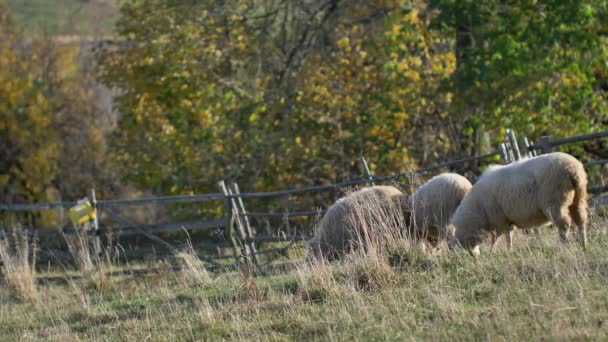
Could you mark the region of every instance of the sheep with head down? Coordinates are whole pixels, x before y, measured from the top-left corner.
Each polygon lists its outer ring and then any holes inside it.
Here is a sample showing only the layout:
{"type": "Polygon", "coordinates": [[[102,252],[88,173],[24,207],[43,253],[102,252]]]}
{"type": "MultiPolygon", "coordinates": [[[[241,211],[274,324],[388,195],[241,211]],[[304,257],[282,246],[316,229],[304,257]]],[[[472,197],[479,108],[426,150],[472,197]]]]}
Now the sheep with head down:
{"type": "Polygon", "coordinates": [[[409,198],[407,207],[411,213],[409,216],[408,232],[411,237],[424,240],[435,246],[442,241],[446,241],[449,234],[447,229],[450,218],[465,196],[469,192],[472,187],[471,182],[463,176],[453,173],[444,173],[434,177],[422,186],[409,198]]]}
{"type": "Polygon", "coordinates": [[[587,243],[587,175],[581,162],[566,153],[555,152],[523,160],[504,166],[494,166],[485,171],[466,196],[450,220],[450,228],[453,232],[455,239],[473,255],[478,257],[482,230],[496,236],[507,234],[509,247],[513,228],[527,229],[552,222],[557,226],[562,241],[566,240],[571,223],[578,225],[581,243],[585,248],[587,243]]]}
{"type": "Polygon", "coordinates": [[[390,237],[394,237],[400,233],[400,226],[404,219],[400,204],[402,192],[393,186],[373,186],[356,191],[340,199],[330,206],[318,225],[313,238],[309,242],[309,252],[313,258],[319,259],[336,260],[360,246],[369,247],[373,245],[383,244],[390,237]]]}
{"type": "Polygon", "coordinates": [[[310,251],[315,258],[336,259],[360,246],[367,248],[371,246],[381,249],[388,241],[405,237],[429,242],[434,246],[446,238],[447,226],[450,217],[472,185],[467,179],[457,174],[447,173],[435,177],[422,186],[411,197],[390,186],[375,186],[357,191],[339,200],[330,207],[320,222],[312,239],[309,243],[310,251]]]}

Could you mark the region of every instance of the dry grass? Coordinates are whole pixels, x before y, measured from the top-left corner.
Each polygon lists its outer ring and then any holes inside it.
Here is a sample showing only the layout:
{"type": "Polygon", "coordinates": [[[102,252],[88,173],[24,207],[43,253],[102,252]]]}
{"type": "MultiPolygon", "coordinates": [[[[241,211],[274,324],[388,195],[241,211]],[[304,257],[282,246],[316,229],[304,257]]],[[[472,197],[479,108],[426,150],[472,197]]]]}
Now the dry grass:
{"type": "Polygon", "coordinates": [[[75,234],[66,235],[62,231],[62,235],[68,247],[70,253],[75,263],[76,268],[84,275],[88,275],[95,272],[96,268],[95,265],[98,258],[93,252],[89,242],[89,238],[87,232],[79,227],[75,229],[75,234]]]}
{"type": "Polygon", "coordinates": [[[176,252],[174,256],[178,267],[183,272],[179,272],[180,278],[184,286],[198,286],[207,284],[211,282],[211,278],[205,267],[203,262],[199,258],[192,245],[190,239],[188,239],[186,248],[184,250],[176,252]]]}
{"type": "Polygon", "coordinates": [[[35,243],[31,242],[26,234],[21,234],[17,228],[8,234],[4,230],[0,231],[0,278],[8,289],[10,294],[15,298],[29,302],[36,302],[38,295],[35,273],[35,254],[36,248],[35,243]]]}
{"type": "Polygon", "coordinates": [[[111,289],[103,293],[93,288],[82,290],[87,303],[84,307],[70,285],[46,284],[40,287],[42,306],[11,300],[9,292],[0,289],[0,332],[5,340],[33,339],[102,340],[140,341],[146,339],[161,341],[188,340],[433,340],[565,340],[602,340],[608,338],[608,301],[605,290],[608,286],[608,233],[605,219],[594,217],[590,229],[590,245],[584,252],[576,242],[561,244],[552,229],[542,229],[540,236],[516,233],[513,252],[507,252],[504,243],[499,243],[496,253],[489,253],[489,245],[484,245],[481,257],[475,261],[462,250],[431,254],[406,241],[387,243],[386,254],[355,254],[339,262],[329,263],[301,264],[297,270],[281,275],[251,278],[237,272],[209,275],[212,281],[198,284],[183,281],[184,274],[169,272],[137,278],[115,277],[111,289]]]}

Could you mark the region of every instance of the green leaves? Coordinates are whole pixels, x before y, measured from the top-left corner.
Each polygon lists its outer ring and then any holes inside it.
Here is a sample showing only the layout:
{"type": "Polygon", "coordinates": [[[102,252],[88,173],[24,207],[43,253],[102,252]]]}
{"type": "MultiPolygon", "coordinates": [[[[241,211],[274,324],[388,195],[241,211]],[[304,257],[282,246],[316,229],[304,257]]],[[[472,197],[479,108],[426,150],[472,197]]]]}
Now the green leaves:
{"type": "Polygon", "coordinates": [[[555,136],[587,130],[590,117],[605,117],[606,98],[604,92],[598,89],[594,76],[598,71],[598,62],[605,58],[606,39],[597,30],[605,30],[603,18],[607,18],[606,5],[601,1],[590,0],[581,2],[559,1],[541,3],[534,1],[523,2],[516,4],[497,4],[491,1],[468,2],[430,1],[431,6],[442,11],[433,21],[434,27],[441,27],[446,34],[460,32],[463,40],[457,47],[460,51],[458,66],[450,87],[457,95],[455,99],[461,103],[458,108],[469,108],[482,113],[487,127],[509,126],[529,134],[551,131],[555,136]]]}

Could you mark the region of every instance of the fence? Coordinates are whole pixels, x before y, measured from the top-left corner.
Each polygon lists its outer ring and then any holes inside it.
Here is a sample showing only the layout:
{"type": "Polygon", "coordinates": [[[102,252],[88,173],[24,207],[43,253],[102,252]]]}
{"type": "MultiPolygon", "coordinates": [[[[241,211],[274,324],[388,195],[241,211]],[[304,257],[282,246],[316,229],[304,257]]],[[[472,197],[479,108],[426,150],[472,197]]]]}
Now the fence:
{"type": "MultiPolygon", "coordinates": [[[[90,195],[96,219],[99,212],[105,212],[108,218],[119,222],[123,226],[110,228],[96,222],[90,234],[94,244],[99,244],[99,236],[111,234],[118,236],[141,235],[164,246],[173,251],[175,247],[158,236],[159,233],[167,233],[181,231],[199,231],[218,230],[223,232],[224,240],[208,246],[218,248],[231,248],[232,254],[227,255],[207,254],[199,256],[202,261],[217,261],[223,259],[235,259],[235,265],[245,265],[249,269],[255,269],[262,266],[261,257],[266,255],[269,263],[274,259],[272,255],[283,255],[299,241],[306,240],[307,236],[301,234],[289,235],[262,235],[259,229],[255,229],[250,219],[271,218],[281,218],[287,222],[296,217],[312,218],[321,216],[325,210],[307,210],[287,212],[247,212],[244,201],[262,198],[271,198],[340,189],[347,186],[371,184],[399,179],[401,177],[424,173],[467,163],[485,161],[498,156],[506,163],[513,162],[527,156],[534,156],[538,152],[547,153],[552,151],[554,147],[566,144],[600,138],[608,136],[608,131],[551,140],[549,137],[540,137],[538,145],[521,136],[519,144],[513,131],[507,130],[504,141],[499,146],[498,150],[478,156],[474,156],[391,175],[379,176],[372,175],[364,158],[360,160],[366,177],[338,183],[268,192],[240,192],[238,185],[234,183],[227,184],[223,181],[218,183],[218,193],[140,198],[136,199],[110,200],[95,200],[94,191],[90,195]],[[149,204],[188,203],[199,203],[209,201],[222,201],[225,215],[211,219],[165,224],[135,224],[115,211],[116,208],[149,204]],[[259,244],[263,242],[285,242],[288,244],[260,250],[259,244]]],[[[64,209],[74,206],[75,202],[59,202],[36,204],[0,204],[0,211],[30,211],[64,209]]],[[[25,229],[28,233],[43,238],[58,238],[63,234],[71,234],[77,232],[74,228],[61,230],[39,229],[25,229]]],[[[589,187],[589,193],[597,194],[608,191],[606,184],[589,187]]],[[[585,167],[592,167],[608,163],[608,159],[586,162],[585,167]]],[[[606,196],[593,200],[592,205],[604,205],[608,203],[606,196]]]]}

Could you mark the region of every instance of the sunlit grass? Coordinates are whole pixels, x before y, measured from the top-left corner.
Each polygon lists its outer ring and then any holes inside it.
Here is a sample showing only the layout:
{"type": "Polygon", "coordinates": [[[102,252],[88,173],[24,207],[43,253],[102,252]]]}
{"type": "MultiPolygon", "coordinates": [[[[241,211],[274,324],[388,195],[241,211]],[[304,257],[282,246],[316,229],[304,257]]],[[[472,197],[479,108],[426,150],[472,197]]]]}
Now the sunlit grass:
{"type": "Polygon", "coordinates": [[[400,339],[504,339],[508,340],[551,339],[603,339],[607,337],[608,307],[608,239],[605,220],[594,218],[590,233],[590,247],[584,252],[576,242],[560,244],[553,229],[543,229],[540,238],[517,231],[512,254],[500,242],[495,254],[485,249],[477,262],[462,251],[423,255],[419,250],[406,251],[408,243],[388,250],[390,255],[372,257],[352,256],[339,263],[308,265],[301,264],[295,271],[279,275],[249,278],[235,272],[213,273],[203,281],[184,281],[183,273],[170,271],[138,277],[124,276],[111,278],[111,285],[102,291],[94,287],[82,288],[69,284],[51,283],[39,285],[40,301],[35,303],[14,299],[6,288],[0,289],[0,333],[6,339],[101,339],[134,341],[149,338],[156,340],[268,340],[337,339],[341,340],[400,339]]]}

